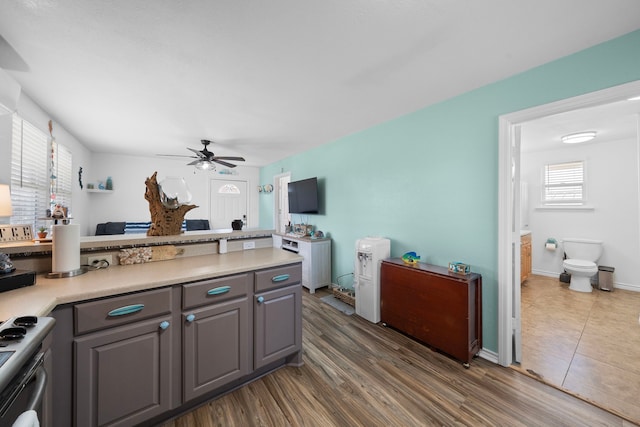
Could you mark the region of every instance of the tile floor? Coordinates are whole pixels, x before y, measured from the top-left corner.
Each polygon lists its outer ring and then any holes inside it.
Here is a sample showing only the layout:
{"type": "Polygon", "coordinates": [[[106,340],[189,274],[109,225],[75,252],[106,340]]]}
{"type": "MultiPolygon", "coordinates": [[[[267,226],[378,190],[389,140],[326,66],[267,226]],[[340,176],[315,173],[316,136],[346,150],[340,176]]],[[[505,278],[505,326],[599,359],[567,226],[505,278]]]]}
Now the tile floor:
{"type": "Polygon", "coordinates": [[[532,275],[521,287],[522,364],[521,368],[549,383],[584,398],[640,424],[640,297],[640,293],[615,289],[612,293],[594,289],[593,293],[582,293],[570,291],[567,284],[561,282],[556,278],[532,275]]]}

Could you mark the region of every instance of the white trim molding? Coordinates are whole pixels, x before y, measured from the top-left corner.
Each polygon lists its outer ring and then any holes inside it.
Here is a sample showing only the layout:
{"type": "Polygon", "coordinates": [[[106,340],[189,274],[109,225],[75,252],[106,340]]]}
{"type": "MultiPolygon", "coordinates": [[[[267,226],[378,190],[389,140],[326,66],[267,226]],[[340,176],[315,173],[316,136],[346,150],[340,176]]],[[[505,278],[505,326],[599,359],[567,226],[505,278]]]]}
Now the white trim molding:
{"type": "Polygon", "coordinates": [[[640,93],[640,81],[635,81],[606,89],[503,115],[499,117],[499,159],[498,229],[498,363],[504,366],[512,365],[514,359],[513,338],[513,304],[518,302],[513,302],[513,280],[520,280],[517,278],[513,279],[513,248],[517,237],[513,234],[514,209],[519,202],[512,197],[514,183],[519,184],[519,177],[512,177],[512,171],[519,169],[520,158],[515,158],[513,145],[515,130],[518,126],[526,122],[548,116],[584,108],[625,100],[640,93]]]}

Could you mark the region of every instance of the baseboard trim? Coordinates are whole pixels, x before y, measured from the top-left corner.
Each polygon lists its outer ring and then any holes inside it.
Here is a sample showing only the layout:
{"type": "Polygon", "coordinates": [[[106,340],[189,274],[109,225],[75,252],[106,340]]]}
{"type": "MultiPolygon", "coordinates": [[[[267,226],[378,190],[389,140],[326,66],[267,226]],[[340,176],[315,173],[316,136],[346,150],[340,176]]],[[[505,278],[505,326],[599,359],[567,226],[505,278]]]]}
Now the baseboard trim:
{"type": "MultiPolygon", "coordinates": [[[[617,282],[613,284],[614,288],[619,289],[637,292],[640,292],[640,285],[629,284],[617,282]]],[[[560,272],[554,272],[539,270],[532,270],[532,274],[548,277],[559,278],[560,272]]]]}
{"type": "Polygon", "coordinates": [[[487,348],[482,348],[478,354],[478,357],[480,357],[486,360],[495,364],[498,364],[498,355],[496,352],[486,349],[487,348]]]}

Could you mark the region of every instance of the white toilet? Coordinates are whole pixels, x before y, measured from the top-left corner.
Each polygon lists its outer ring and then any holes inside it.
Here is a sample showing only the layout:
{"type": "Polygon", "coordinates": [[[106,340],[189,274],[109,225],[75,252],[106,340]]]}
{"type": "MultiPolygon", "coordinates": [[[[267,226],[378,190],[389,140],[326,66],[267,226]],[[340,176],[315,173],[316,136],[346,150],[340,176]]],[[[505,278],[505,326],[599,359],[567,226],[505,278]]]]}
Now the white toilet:
{"type": "Polygon", "coordinates": [[[591,277],[598,273],[598,267],[596,262],[602,254],[603,250],[602,241],[576,238],[563,238],[563,245],[564,251],[567,257],[563,263],[563,267],[571,276],[569,289],[580,292],[592,292],[591,277]]]}

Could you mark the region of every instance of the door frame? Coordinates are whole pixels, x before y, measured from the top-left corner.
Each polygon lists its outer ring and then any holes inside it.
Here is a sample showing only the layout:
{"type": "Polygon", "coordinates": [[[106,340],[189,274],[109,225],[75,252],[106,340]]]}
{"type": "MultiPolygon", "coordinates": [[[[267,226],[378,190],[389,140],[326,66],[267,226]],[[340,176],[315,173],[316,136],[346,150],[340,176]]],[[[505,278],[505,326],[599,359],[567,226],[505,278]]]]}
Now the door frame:
{"type": "Polygon", "coordinates": [[[280,223],[280,216],[278,210],[283,191],[280,187],[279,182],[281,178],[285,177],[289,177],[291,180],[291,172],[284,172],[274,176],[273,180],[274,194],[274,205],[273,209],[274,221],[274,228],[276,231],[276,233],[281,233],[284,227],[280,223]]]}
{"type": "Polygon", "coordinates": [[[621,101],[640,94],[640,80],[617,86],[503,115],[499,117],[499,156],[498,161],[499,175],[498,214],[498,363],[503,366],[509,366],[514,362],[514,353],[521,351],[515,349],[514,334],[519,331],[519,318],[514,317],[514,304],[521,304],[514,300],[514,286],[520,286],[520,278],[514,276],[514,254],[516,245],[519,245],[519,226],[515,228],[515,212],[519,212],[519,199],[515,198],[514,185],[519,185],[519,176],[512,177],[512,168],[519,172],[520,158],[516,153],[517,128],[526,122],[557,114],[579,109],[592,107],[612,102],[621,101]]]}

